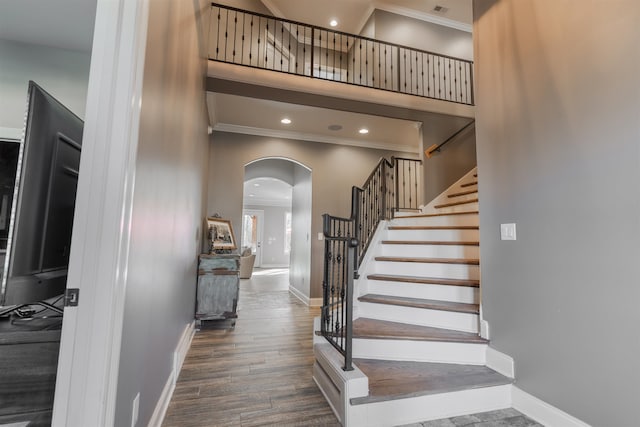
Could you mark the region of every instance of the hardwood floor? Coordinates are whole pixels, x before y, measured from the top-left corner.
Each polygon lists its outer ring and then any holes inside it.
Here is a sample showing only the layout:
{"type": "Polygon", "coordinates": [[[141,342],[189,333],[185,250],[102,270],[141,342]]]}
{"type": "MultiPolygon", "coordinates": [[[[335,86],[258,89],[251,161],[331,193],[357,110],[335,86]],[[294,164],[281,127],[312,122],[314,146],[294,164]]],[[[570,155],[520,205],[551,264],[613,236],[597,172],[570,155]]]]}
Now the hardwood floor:
{"type": "Polygon", "coordinates": [[[208,329],[197,332],[182,369],[163,426],[167,427],[210,426],[263,426],[267,425],[290,426],[340,426],[336,418],[312,379],[313,352],[312,345],[312,319],[319,315],[319,309],[308,308],[288,292],[288,270],[256,270],[251,280],[241,280],[237,322],[234,330],[208,329]]]}

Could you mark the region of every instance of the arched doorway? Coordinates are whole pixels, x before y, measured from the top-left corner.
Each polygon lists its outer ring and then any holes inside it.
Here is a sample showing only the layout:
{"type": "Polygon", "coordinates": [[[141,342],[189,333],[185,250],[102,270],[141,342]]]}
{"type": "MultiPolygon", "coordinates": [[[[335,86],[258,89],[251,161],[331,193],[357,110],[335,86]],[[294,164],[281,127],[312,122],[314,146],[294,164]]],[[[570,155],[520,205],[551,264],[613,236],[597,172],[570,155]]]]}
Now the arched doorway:
{"type": "Polygon", "coordinates": [[[254,212],[248,212],[249,219],[245,220],[243,214],[243,244],[246,229],[248,243],[250,231],[260,243],[259,254],[261,259],[257,260],[261,267],[280,266],[284,263],[277,256],[282,255],[286,257],[286,264],[289,269],[289,290],[303,300],[308,300],[310,293],[311,244],[312,173],[310,168],[296,161],[285,158],[262,158],[246,164],[244,168],[244,183],[243,208],[249,208],[254,212]],[[263,216],[263,234],[260,242],[258,219],[251,219],[252,214],[257,215],[260,210],[265,212],[271,211],[277,218],[268,218],[263,216]],[[261,186],[268,187],[272,193],[259,192],[261,186]],[[274,222],[278,224],[272,230],[266,229],[274,222]],[[261,202],[264,209],[260,209],[260,204],[255,202],[261,202]],[[253,227],[249,231],[246,227],[253,227]]]}

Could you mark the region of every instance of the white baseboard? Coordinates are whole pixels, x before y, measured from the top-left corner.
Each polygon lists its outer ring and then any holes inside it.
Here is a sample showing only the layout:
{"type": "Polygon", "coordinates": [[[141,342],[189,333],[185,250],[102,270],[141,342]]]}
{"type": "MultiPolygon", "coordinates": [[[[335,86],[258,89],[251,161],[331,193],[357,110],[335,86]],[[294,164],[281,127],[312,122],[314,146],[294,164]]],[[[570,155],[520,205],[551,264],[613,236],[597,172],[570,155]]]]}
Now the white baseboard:
{"type": "Polygon", "coordinates": [[[481,319],[480,322],[480,336],[485,339],[489,340],[490,339],[489,326],[488,322],[485,320],[481,319]]]}
{"type": "Polygon", "coordinates": [[[310,298],[309,301],[309,306],[312,307],[321,307],[323,303],[323,298],[310,298]]]}
{"type": "Polygon", "coordinates": [[[287,264],[268,264],[262,263],[259,267],[255,267],[258,268],[263,269],[282,268],[287,268],[291,267],[287,264]]]}
{"type": "Polygon", "coordinates": [[[513,408],[521,412],[530,418],[546,426],[561,427],[590,427],[589,425],[559,409],[537,398],[530,394],[523,391],[514,385],[512,388],[512,402],[513,408]]]}
{"type": "Polygon", "coordinates": [[[486,365],[490,368],[509,378],[515,378],[515,373],[514,360],[509,356],[505,354],[498,351],[491,347],[487,347],[486,361],[486,365]]]}
{"type": "Polygon", "coordinates": [[[195,322],[193,321],[185,327],[174,353],[174,366],[166,382],[148,425],[150,427],[160,427],[163,421],[174,391],[179,373],[183,364],[195,333],[195,322]]]}
{"type": "Polygon", "coordinates": [[[193,338],[195,334],[195,321],[191,321],[185,328],[182,335],[177,347],[175,351],[174,370],[174,382],[178,381],[177,380],[183,364],[191,345],[193,338]]]}
{"type": "Polygon", "coordinates": [[[321,307],[323,302],[323,298],[310,298],[303,294],[302,292],[295,288],[290,286],[289,291],[297,298],[306,305],[310,307],[321,307]]]}
{"type": "Polygon", "coordinates": [[[302,293],[301,291],[292,286],[289,287],[289,292],[290,292],[297,298],[305,304],[305,305],[310,306],[310,298],[302,293]]]}

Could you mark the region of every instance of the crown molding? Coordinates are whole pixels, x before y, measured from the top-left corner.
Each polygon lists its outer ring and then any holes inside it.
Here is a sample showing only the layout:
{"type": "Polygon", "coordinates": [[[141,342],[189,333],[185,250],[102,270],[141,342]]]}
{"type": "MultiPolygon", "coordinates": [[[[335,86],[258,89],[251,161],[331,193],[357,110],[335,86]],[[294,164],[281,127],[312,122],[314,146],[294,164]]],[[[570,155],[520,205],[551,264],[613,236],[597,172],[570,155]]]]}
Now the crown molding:
{"type": "Polygon", "coordinates": [[[263,4],[274,16],[279,18],[286,19],[286,18],[283,12],[276,7],[274,3],[270,0],[260,0],[263,4]]]}
{"type": "Polygon", "coordinates": [[[286,131],[236,125],[223,123],[218,123],[213,127],[214,131],[226,132],[268,137],[281,138],[304,141],[342,145],[401,152],[415,154],[419,152],[419,147],[414,147],[406,145],[399,145],[378,141],[367,141],[348,139],[291,131],[286,131]]]}
{"type": "Polygon", "coordinates": [[[376,9],[420,20],[466,32],[472,33],[473,25],[463,23],[439,16],[406,8],[399,6],[388,4],[383,1],[379,1],[374,3],[376,9]]]}

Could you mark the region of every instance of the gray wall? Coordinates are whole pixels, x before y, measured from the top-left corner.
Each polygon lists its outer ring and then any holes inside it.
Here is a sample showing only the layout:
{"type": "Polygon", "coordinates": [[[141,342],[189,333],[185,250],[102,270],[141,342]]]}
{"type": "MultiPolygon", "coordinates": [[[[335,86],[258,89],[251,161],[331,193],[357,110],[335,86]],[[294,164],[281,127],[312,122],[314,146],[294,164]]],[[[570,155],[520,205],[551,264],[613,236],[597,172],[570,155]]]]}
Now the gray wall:
{"type": "MultiPolygon", "coordinates": [[[[296,164],[294,167],[294,183],[292,191],[292,235],[289,280],[290,285],[304,295],[311,296],[311,272],[312,236],[310,231],[312,226],[313,212],[313,197],[312,172],[302,166],[296,164]]],[[[318,274],[322,275],[322,271],[318,274]]]]}
{"type": "Polygon", "coordinates": [[[431,158],[424,157],[423,160],[425,205],[431,201],[476,166],[477,162],[476,157],[476,142],[475,127],[472,125],[454,139],[442,147],[440,152],[435,152],[431,158]]]}
{"type": "Polygon", "coordinates": [[[24,117],[26,108],[28,81],[33,80],[46,90],[81,118],[84,118],[91,56],[90,52],[80,52],[22,43],[5,40],[0,40],[0,127],[20,129],[24,128],[24,117]]]}
{"type": "MultiPolygon", "coordinates": [[[[322,214],[327,213],[342,216],[349,216],[350,210],[352,185],[362,185],[381,157],[406,156],[406,153],[401,153],[355,147],[218,132],[214,132],[211,141],[212,145],[211,149],[209,183],[208,214],[219,213],[222,217],[231,219],[235,225],[241,221],[244,165],[254,160],[267,157],[283,157],[299,162],[311,168],[313,193],[312,200],[311,249],[311,278],[310,297],[315,298],[321,296],[323,241],[317,240],[317,233],[322,231],[322,214]]],[[[294,199],[300,189],[294,184],[294,199]]],[[[292,211],[295,219],[297,211],[295,205],[292,211]]]]}
{"type": "Polygon", "coordinates": [[[419,49],[468,60],[473,60],[473,39],[471,33],[411,18],[376,9],[374,15],[374,30],[376,39],[419,49]]]}
{"type": "MultiPolygon", "coordinates": [[[[291,207],[256,205],[245,205],[243,209],[249,209],[262,210],[264,214],[262,249],[262,267],[276,266],[280,267],[289,266],[289,253],[285,252],[285,216],[286,212],[291,212],[291,207]]],[[[240,238],[239,234],[236,238],[240,238]]]]}
{"type": "Polygon", "coordinates": [[[199,38],[200,29],[196,24],[196,14],[209,10],[204,1],[199,7],[196,1],[153,0],[149,5],[149,23],[144,73],[139,141],[136,165],[134,201],[133,205],[123,332],[118,381],[115,426],[131,426],[132,400],[140,392],[139,426],[147,425],[172,370],[173,353],[186,326],[193,321],[195,299],[197,258],[204,215],[203,198],[205,193],[208,153],[207,120],[204,85],[205,75],[204,49],[199,38]]]}
{"type": "MultiPolygon", "coordinates": [[[[365,27],[369,37],[411,47],[469,60],[473,60],[473,39],[471,33],[426,22],[376,9],[365,27]]],[[[430,159],[423,157],[424,173],[424,204],[427,204],[476,165],[476,154],[475,135],[470,128],[447,145],[430,159]]],[[[459,126],[453,128],[444,138],[434,141],[425,139],[424,148],[428,147],[434,143],[438,144],[464,126],[465,119],[459,126]]]]}
{"type": "Polygon", "coordinates": [[[483,312],[491,327],[491,346],[515,358],[516,386],[594,426],[638,426],[638,397],[640,340],[638,336],[640,290],[637,271],[640,249],[637,243],[640,233],[640,84],[640,59],[637,43],[640,38],[640,3],[630,0],[615,2],[615,7],[603,7],[603,3],[548,0],[483,0],[474,2],[474,25],[477,79],[477,139],[479,167],[483,312]],[[499,241],[499,223],[517,222],[517,241],[499,241]]]}

